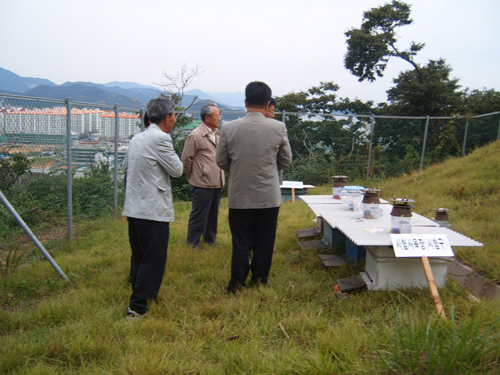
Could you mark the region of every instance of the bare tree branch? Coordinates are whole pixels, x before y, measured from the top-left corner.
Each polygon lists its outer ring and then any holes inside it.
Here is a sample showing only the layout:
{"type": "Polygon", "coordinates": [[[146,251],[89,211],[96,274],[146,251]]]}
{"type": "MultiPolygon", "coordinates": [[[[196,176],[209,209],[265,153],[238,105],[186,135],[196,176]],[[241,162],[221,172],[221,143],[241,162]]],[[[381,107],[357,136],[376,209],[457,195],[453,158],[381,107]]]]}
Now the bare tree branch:
{"type": "MultiPolygon", "coordinates": [[[[183,64],[179,72],[177,72],[174,76],[164,71],[163,74],[168,81],[157,84],[163,91],[165,96],[169,97],[175,102],[178,107],[182,106],[182,101],[187,87],[192,83],[193,79],[202,73],[201,67],[197,64],[194,68],[190,68],[187,64],[183,64]]],[[[184,110],[186,110],[190,108],[198,98],[196,95],[191,102],[184,110]]]]}

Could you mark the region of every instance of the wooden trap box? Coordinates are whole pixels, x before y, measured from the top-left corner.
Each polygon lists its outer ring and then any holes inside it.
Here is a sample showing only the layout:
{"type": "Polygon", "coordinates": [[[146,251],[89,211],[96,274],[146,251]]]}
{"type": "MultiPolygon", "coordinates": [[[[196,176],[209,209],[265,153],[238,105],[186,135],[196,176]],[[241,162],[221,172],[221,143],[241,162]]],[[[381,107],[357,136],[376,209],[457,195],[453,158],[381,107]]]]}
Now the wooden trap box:
{"type": "MultiPolygon", "coordinates": [[[[366,261],[365,270],[373,285],[374,289],[383,289],[387,290],[403,288],[421,287],[428,287],[428,283],[426,278],[421,259],[417,258],[395,257],[394,250],[388,246],[365,246],[366,250],[366,261]]],[[[448,265],[454,258],[436,257],[429,257],[430,264],[437,288],[445,286],[448,265]]]]}
{"type": "Polygon", "coordinates": [[[321,234],[321,229],[318,227],[313,227],[311,228],[304,229],[300,230],[297,230],[297,237],[300,239],[308,238],[309,237],[313,237],[317,236],[321,234]]]}
{"type": "Polygon", "coordinates": [[[319,250],[327,248],[327,247],[322,240],[312,240],[310,241],[297,241],[298,244],[302,251],[303,250],[319,250]]]}

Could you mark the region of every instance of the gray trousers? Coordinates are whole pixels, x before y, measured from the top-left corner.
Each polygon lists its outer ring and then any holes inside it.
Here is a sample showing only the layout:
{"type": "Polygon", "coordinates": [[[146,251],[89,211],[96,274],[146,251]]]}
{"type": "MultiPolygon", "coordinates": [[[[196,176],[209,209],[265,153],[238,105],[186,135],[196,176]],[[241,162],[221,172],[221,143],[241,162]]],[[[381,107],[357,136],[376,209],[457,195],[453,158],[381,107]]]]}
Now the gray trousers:
{"type": "Polygon", "coordinates": [[[218,214],[221,196],[221,188],[215,189],[202,188],[191,185],[190,189],[192,204],[192,209],[188,224],[187,242],[189,246],[200,247],[200,239],[203,235],[203,240],[205,243],[216,244],[217,227],[218,219],[218,214]]]}

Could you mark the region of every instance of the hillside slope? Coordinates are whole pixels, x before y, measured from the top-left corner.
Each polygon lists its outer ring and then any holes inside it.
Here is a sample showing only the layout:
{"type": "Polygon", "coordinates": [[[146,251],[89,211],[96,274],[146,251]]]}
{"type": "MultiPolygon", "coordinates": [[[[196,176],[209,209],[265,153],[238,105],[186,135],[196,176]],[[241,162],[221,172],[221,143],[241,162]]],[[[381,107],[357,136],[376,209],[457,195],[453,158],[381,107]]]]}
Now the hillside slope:
{"type": "Polygon", "coordinates": [[[451,229],[481,242],[486,246],[478,248],[455,248],[456,255],[485,272],[490,279],[500,280],[500,222],[499,218],[500,206],[500,140],[475,151],[464,158],[454,158],[445,162],[405,176],[380,182],[377,187],[383,188],[382,197],[389,200],[400,197],[410,198],[416,201],[414,211],[432,219],[435,215],[435,208],[441,207],[450,208],[449,214],[451,229]]]}

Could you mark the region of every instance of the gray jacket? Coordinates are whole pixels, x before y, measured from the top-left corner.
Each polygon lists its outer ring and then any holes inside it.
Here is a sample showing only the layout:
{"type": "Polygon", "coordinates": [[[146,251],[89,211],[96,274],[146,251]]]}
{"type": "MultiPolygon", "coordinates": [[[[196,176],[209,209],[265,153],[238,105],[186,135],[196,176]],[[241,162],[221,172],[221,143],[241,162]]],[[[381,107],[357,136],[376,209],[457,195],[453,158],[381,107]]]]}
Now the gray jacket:
{"type": "Polygon", "coordinates": [[[164,132],[155,124],[151,124],[147,130],[134,136],[131,140],[124,164],[124,172],[126,176],[126,194],[124,207],[122,215],[128,217],[165,222],[174,222],[174,216],[170,178],[182,176],[183,166],[178,156],[174,151],[170,135],[164,132]]]}
{"type": "Polygon", "coordinates": [[[282,202],[279,179],[279,171],[291,165],[292,157],[285,124],[279,121],[265,117],[261,112],[248,112],[246,116],[223,125],[216,153],[216,161],[220,168],[229,173],[228,188],[228,207],[234,209],[246,209],[279,207],[282,202]]]}

